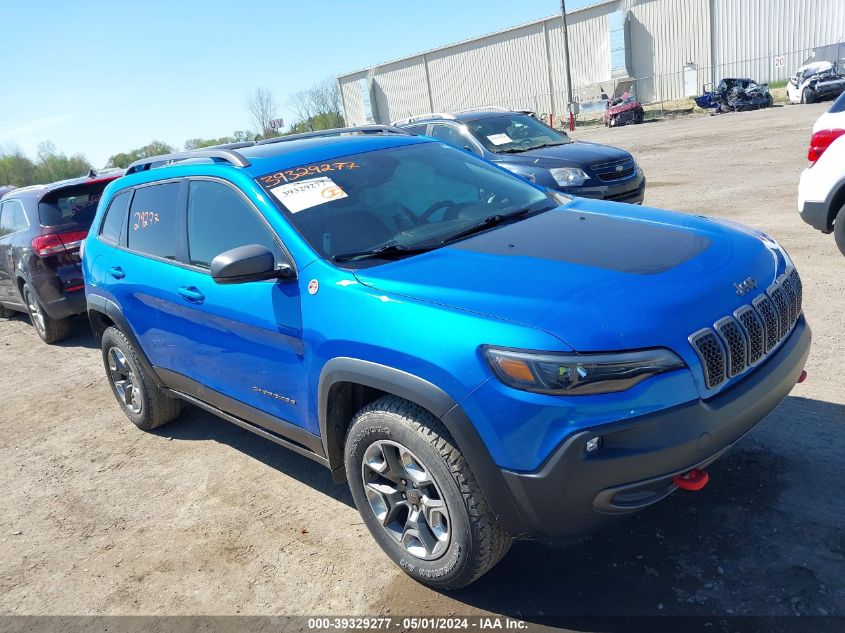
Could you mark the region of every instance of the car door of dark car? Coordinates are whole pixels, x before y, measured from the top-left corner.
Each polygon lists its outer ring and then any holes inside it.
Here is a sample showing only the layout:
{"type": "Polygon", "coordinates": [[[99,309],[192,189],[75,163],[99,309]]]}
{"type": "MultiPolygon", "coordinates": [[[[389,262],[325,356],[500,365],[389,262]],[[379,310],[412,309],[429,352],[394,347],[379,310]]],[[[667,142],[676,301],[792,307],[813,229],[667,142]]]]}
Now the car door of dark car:
{"type": "Polygon", "coordinates": [[[15,286],[15,253],[20,250],[21,237],[29,227],[24,209],[20,201],[16,200],[7,200],[0,205],[0,302],[20,304],[15,286]]]}

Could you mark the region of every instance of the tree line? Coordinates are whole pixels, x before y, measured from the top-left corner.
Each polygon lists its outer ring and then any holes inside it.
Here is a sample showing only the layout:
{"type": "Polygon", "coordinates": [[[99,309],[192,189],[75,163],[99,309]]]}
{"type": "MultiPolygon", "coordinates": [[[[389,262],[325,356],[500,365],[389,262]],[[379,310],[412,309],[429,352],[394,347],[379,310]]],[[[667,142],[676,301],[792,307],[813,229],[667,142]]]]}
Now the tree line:
{"type": "MultiPolygon", "coordinates": [[[[334,78],[328,78],[307,89],[290,95],[288,106],[295,116],[295,120],[284,133],[272,127],[271,122],[278,118],[279,106],[271,90],[266,87],[259,87],[248,96],[246,104],[252,126],[251,130],[236,130],[230,135],[217,138],[195,138],[186,140],[183,146],[184,152],[216,145],[265,139],[283,135],[341,127],[345,125],[338,86],[334,78]]],[[[31,159],[18,148],[0,151],[0,186],[8,185],[19,187],[35,184],[43,184],[85,175],[93,167],[83,154],[76,154],[69,156],[57,150],[52,142],[44,142],[39,145],[35,161],[31,159]]],[[[154,140],[144,146],[109,156],[106,167],[125,168],[134,161],[152,156],[176,152],[180,149],[163,141],[154,140]]]]}

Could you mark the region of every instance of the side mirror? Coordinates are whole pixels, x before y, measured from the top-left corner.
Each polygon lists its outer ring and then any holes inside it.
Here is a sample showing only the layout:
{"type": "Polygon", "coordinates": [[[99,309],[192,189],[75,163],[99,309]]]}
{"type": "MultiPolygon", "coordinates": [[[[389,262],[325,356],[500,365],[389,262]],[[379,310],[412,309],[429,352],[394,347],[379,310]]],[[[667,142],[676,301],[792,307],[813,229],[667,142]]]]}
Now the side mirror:
{"type": "Polygon", "coordinates": [[[219,284],[235,284],[279,278],[289,279],[293,278],[293,271],[289,264],[282,264],[276,265],[274,255],[265,247],[255,244],[251,244],[228,250],[218,255],[212,260],[210,268],[213,280],[219,284]]]}

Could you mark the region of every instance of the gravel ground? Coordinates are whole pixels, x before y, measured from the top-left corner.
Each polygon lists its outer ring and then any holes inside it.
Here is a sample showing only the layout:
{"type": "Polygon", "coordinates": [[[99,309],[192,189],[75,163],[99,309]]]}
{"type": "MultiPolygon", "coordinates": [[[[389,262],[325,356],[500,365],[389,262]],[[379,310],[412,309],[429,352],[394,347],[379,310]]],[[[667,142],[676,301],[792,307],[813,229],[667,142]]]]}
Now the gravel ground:
{"type": "Polygon", "coordinates": [[[768,419],[711,469],[711,484],[698,494],[680,492],[646,512],[573,543],[519,542],[500,565],[470,589],[440,595],[411,581],[382,554],[365,529],[345,488],[336,486],[322,467],[193,408],[178,421],[151,434],[136,431],[119,410],[107,386],[98,351],[83,319],[76,324],[74,337],[54,348],[43,346],[24,317],[0,322],[0,585],[0,614],[506,614],[531,620],[541,615],[581,616],[604,615],[845,615],[845,501],[840,482],[845,444],[845,338],[845,262],[831,238],[805,226],[796,213],[796,190],[812,125],[825,104],[659,122],[618,129],[577,132],[575,137],[618,145],[634,152],[649,177],[647,204],[729,218],[764,229],[787,246],[805,281],[805,311],[815,333],[807,380],[768,419]]]}

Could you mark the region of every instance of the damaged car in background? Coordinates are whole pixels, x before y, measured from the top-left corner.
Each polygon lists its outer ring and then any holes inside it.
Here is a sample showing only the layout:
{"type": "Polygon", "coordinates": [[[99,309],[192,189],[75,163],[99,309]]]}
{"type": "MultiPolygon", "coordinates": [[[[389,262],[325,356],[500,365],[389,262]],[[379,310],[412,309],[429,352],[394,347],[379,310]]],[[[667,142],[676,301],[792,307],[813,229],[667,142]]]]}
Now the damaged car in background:
{"type": "Polygon", "coordinates": [[[793,103],[811,104],[823,100],[836,98],[845,91],[845,74],[838,64],[827,61],[817,61],[806,63],[797,69],[790,78],[786,88],[789,101],[793,103]]]}
{"type": "Polygon", "coordinates": [[[696,105],[703,109],[713,109],[717,113],[753,110],[772,106],[774,101],[769,91],[768,84],[760,84],[749,78],[723,78],[715,89],[707,90],[707,85],[704,86],[704,94],[694,98],[696,105]]]}

